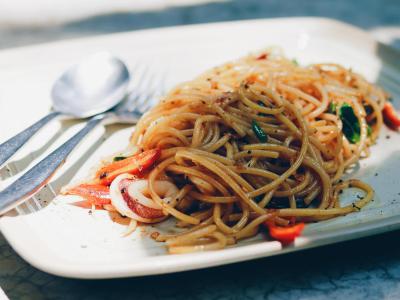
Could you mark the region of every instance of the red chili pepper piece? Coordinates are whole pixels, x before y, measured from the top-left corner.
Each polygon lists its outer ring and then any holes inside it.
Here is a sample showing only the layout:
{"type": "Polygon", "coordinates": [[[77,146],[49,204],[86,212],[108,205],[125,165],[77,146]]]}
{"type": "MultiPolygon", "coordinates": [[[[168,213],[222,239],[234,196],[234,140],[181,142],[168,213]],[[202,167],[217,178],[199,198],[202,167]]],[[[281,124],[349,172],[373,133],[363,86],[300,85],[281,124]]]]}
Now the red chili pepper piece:
{"type": "Polygon", "coordinates": [[[397,113],[395,109],[391,103],[387,102],[386,102],[382,111],[385,122],[388,126],[394,129],[398,129],[400,126],[400,118],[397,113]]]}
{"type": "Polygon", "coordinates": [[[124,173],[128,173],[134,175],[141,175],[154,164],[159,157],[161,153],[160,149],[156,148],[156,149],[149,150],[135,155],[126,159],[114,162],[103,167],[97,171],[96,176],[98,179],[100,184],[108,185],[119,175],[124,173]]]}
{"type": "Polygon", "coordinates": [[[270,222],[269,222],[265,224],[268,227],[269,231],[269,235],[276,240],[280,241],[282,244],[286,245],[292,243],[295,239],[296,237],[300,236],[305,226],[305,224],[304,223],[300,223],[292,226],[287,227],[283,227],[277,226],[270,222]]]}

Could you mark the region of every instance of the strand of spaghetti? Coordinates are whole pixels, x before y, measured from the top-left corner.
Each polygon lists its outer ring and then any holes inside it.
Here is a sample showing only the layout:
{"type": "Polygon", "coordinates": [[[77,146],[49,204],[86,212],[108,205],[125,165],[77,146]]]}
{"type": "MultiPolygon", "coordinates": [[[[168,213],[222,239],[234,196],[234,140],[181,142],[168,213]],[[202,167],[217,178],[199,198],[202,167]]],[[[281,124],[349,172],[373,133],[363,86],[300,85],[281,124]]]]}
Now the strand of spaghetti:
{"type": "Polygon", "coordinates": [[[289,190],[285,191],[276,191],[274,194],[275,197],[285,197],[296,194],[303,190],[309,183],[311,178],[311,175],[309,171],[306,171],[306,172],[303,179],[300,184],[297,185],[293,188],[289,190]]]}
{"type": "Polygon", "coordinates": [[[277,189],[273,189],[271,190],[264,195],[263,199],[259,202],[259,206],[263,208],[265,208],[271,200],[276,190],[277,189]]]}
{"type": "Polygon", "coordinates": [[[227,242],[228,242],[226,237],[222,234],[218,232],[213,232],[210,236],[214,238],[216,241],[212,243],[209,243],[191,246],[177,246],[169,247],[169,250],[168,248],[170,254],[181,254],[191,252],[202,251],[206,251],[222,249],[226,246],[227,242]]]}
{"type": "Polygon", "coordinates": [[[192,192],[190,195],[196,199],[199,200],[210,203],[233,203],[239,201],[239,200],[237,197],[233,196],[224,196],[226,197],[220,196],[210,196],[206,195],[196,192],[192,192]]]}
{"type": "Polygon", "coordinates": [[[317,99],[310,95],[305,93],[299,89],[298,89],[294,87],[290,86],[281,83],[277,85],[277,88],[284,91],[294,95],[309,102],[314,105],[314,106],[319,107],[321,106],[321,102],[317,99]]]}
{"type": "Polygon", "coordinates": [[[226,225],[221,218],[221,205],[220,203],[216,203],[214,206],[213,215],[213,220],[214,222],[217,226],[219,230],[226,234],[231,234],[237,231],[226,225]]]}
{"type": "Polygon", "coordinates": [[[182,234],[182,235],[175,236],[167,239],[166,242],[169,246],[184,244],[210,234],[216,231],[217,230],[217,226],[213,225],[209,225],[209,226],[202,227],[195,231],[182,234]]]}
{"type": "Polygon", "coordinates": [[[218,122],[222,121],[221,118],[218,117],[213,115],[207,115],[203,116],[199,115],[195,122],[193,131],[191,147],[198,147],[201,143],[201,138],[200,131],[202,128],[202,123],[205,122],[218,122]]]}
{"type": "Polygon", "coordinates": [[[187,174],[188,175],[192,175],[202,179],[208,182],[218,190],[225,196],[229,195],[229,193],[227,189],[219,182],[212,177],[204,173],[193,168],[181,166],[179,165],[174,165],[170,164],[166,169],[167,171],[171,171],[177,173],[187,174]]]}
{"type": "MultiPolygon", "coordinates": [[[[290,168],[278,178],[269,184],[262,188],[254,191],[248,194],[249,197],[254,197],[264,193],[274,188],[280,184],[288,178],[301,164],[307,150],[308,142],[308,135],[304,133],[306,133],[306,126],[299,113],[296,108],[291,107],[293,106],[286,101],[286,106],[295,116],[299,122],[301,129],[302,133],[302,145],[298,156],[296,160],[290,168]]],[[[327,189],[329,190],[329,186],[327,189]]]]}
{"type": "Polygon", "coordinates": [[[324,88],[320,82],[315,82],[314,85],[317,89],[321,95],[321,99],[322,98],[319,106],[313,111],[308,115],[308,118],[315,118],[319,116],[324,112],[325,112],[328,107],[329,103],[328,94],[327,90],[324,88]]]}
{"type": "Polygon", "coordinates": [[[193,188],[193,186],[188,184],[181,188],[175,196],[173,196],[171,202],[170,200],[170,204],[173,208],[174,207],[179,204],[180,201],[185,198],[185,197],[193,188]]]}
{"type": "Polygon", "coordinates": [[[168,116],[162,117],[157,122],[156,126],[150,124],[149,128],[146,129],[146,131],[143,136],[143,140],[150,140],[150,138],[154,133],[155,131],[160,129],[161,128],[166,128],[168,127],[168,123],[172,122],[176,122],[178,120],[182,121],[185,120],[195,120],[198,118],[198,114],[185,112],[187,113],[173,114],[168,116]]]}
{"type": "Polygon", "coordinates": [[[239,94],[241,101],[249,107],[253,109],[262,113],[273,115],[282,113],[284,109],[283,107],[275,108],[269,108],[259,105],[255,103],[244,95],[245,85],[243,82],[241,86],[239,89],[239,94]]]}
{"type": "Polygon", "coordinates": [[[274,215],[270,214],[265,214],[258,217],[249,223],[248,225],[238,232],[233,234],[234,237],[239,240],[249,236],[253,235],[257,232],[258,228],[259,225],[263,223],[274,215]]]}
{"type": "Polygon", "coordinates": [[[202,148],[208,152],[213,152],[217,150],[223,146],[228,142],[231,137],[231,135],[229,134],[225,134],[224,136],[219,139],[219,140],[214,143],[209,143],[203,146],[202,148]]]}
{"type": "Polygon", "coordinates": [[[217,105],[213,104],[212,106],[215,111],[226,123],[228,125],[236,131],[240,136],[244,136],[246,133],[246,131],[233,121],[231,116],[225,112],[222,108],[217,105]]]}
{"type": "Polygon", "coordinates": [[[172,136],[176,138],[180,141],[182,145],[189,145],[189,141],[185,135],[184,135],[178,130],[174,128],[168,127],[170,128],[165,128],[161,130],[157,131],[157,135],[155,138],[151,139],[151,143],[148,143],[146,146],[150,149],[155,148],[155,146],[159,140],[165,138],[165,136],[172,136]]]}
{"type": "MultiPolygon", "coordinates": [[[[240,206],[242,210],[242,214],[240,218],[237,222],[232,228],[238,231],[245,227],[250,217],[250,212],[249,208],[244,202],[240,202],[240,206]]],[[[230,219],[231,214],[227,215],[227,221],[231,220],[230,219]]]]}
{"type": "Polygon", "coordinates": [[[199,224],[199,220],[181,212],[177,210],[170,206],[161,199],[156,192],[154,185],[155,181],[160,173],[169,165],[175,162],[175,159],[172,157],[162,162],[158,165],[150,172],[148,181],[150,194],[153,200],[159,205],[167,212],[177,218],[191,224],[199,224]]]}
{"type": "MultiPolygon", "coordinates": [[[[244,201],[255,211],[261,214],[264,214],[264,209],[261,208],[245,194],[241,187],[229,176],[231,174],[226,174],[221,167],[220,163],[216,161],[213,162],[208,160],[207,158],[201,157],[196,154],[185,151],[179,151],[175,156],[180,156],[191,160],[205,167],[218,176],[230,186],[240,198],[244,201]]],[[[225,168],[226,171],[230,169],[225,168]]]]}
{"type": "Polygon", "coordinates": [[[163,160],[172,156],[175,156],[178,151],[185,150],[189,150],[192,152],[203,156],[220,162],[224,164],[225,165],[232,165],[234,164],[234,160],[226,158],[226,157],[213,153],[208,152],[200,149],[189,148],[185,147],[176,147],[174,148],[173,148],[162,150],[160,159],[163,160]]]}
{"type": "Polygon", "coordinates": [[[300,217],[325,216],[331,216],[342,215],[357,211],[358,211],[368,203],[372,200],[374,193],[370,186],[358,180],[353,179],[343,182],[342,189],[350,186],[359,188],[363,190],[366,194],[364,197],[355,202],[350,205],[345,206],[341,208],[323,209],[312,209],[308,208],[302,209],[280,209],[276,210],[277,215],[283,217],[293,216],[300,217]]]}
{"type": "Polygon", "coordinates": [[[246,151],[243,151],[235,154],[234,156],[234,160],[240,160],[238,159],[249,157],[249,156],[254,157],[261,158],[265,157],[270,158],[277,158],[279,157],[279,153],[274,151],[255,150],[254,150],[250,150],[246,151]]]}

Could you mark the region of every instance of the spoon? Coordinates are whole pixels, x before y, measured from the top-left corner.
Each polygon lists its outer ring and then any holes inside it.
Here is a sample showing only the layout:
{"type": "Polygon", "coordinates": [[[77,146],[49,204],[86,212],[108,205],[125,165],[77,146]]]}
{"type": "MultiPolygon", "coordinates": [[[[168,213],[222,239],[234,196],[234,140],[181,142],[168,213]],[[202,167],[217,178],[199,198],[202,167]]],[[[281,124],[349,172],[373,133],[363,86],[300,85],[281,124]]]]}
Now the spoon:
{"type": "Polygon", "coordinates": [[[124,63],[119,59],[106,52],[99,52],[87,58],[80,63],[67,70],[53,85],[51,93],[53,111],[32,125],[0,145],[0,167],[5,163],[36,133],[45,125],[57,116],[64,115],[69,118],[85,118],[105,112],[118,104],[123,98],[126,92],[130,78],[128,70],[124,63]]]}

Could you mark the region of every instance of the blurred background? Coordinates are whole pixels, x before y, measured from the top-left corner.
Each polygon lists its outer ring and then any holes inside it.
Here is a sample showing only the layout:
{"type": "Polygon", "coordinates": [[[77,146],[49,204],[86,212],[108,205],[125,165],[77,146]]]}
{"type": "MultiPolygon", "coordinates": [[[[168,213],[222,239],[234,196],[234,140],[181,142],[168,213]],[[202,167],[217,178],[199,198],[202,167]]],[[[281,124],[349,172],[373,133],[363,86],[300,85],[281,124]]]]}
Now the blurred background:
{"type": "Polygon", "coordinates": [[[378,38],[400,48],[400,0],[394,0],[293,0],[135,0],[10,0],[0,0],[0,49],[40,43],[51,41],[142,29],[168,26],[247,19],[299,16],[316,16],[333,18],[347,22],[371,31],[378,38]]]}

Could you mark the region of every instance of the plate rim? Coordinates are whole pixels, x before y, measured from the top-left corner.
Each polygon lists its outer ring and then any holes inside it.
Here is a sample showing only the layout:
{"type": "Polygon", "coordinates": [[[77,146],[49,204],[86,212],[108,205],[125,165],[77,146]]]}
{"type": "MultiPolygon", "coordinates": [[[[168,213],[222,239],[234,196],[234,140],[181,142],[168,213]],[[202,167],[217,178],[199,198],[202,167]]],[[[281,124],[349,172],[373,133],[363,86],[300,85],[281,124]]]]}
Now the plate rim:
{"type": "MultiPolygon", "coordinates": [[[[152,275],[200,269],[288,253],[354,239],[400,229],[400,216],[394,216],[359,224],[322,232],[310,234],[305,241],[301,239],[292,246],[282,248],[279,242],[270,243],[259,243],[226,249],[222,251],[213,251],[213,256],[207,257],[207,253],[193,253],[189,255],[165,255],[146,258],[141,262],[133,267],[129,264],[115,264],[116,267],[111,270],[105,269],[109,265],[97,266],[93,264],[83,265],[72,264],[65,260],[56,261],[57,256],[52,256],[48,259],[43,257],[35,257],[34,253],[23,251],[20,246],[24,239],[18,238],[16,227],[26,225],[24,222],[6,222],[9,217],[3,216],[0,220],[0,230],[9,244],[23,259],[36,268],[51,274],[70,278],[93,279],[116,278],[152,275]],[[152,260],[154,264],[148,264],[147,260],[152,260]],[[235,253],[239,251],[245,254],[239,255],[235,253]],[[6,226],[11,223],[15,226],[6,226]]],[[[224,27],[234,24],[270,24],[281,22],[299,22],[314,23],[324,26],[338,27],[356,33],[372,45],[383,45],[389,49],[393,48],[376,41],[374,37],[364,30],[355,26],[335,19],[316,17],[289,17],[285,18],[272,18],[199,24],[156,28],[86,37],[7,49],[0,51],[0,62],[3,57],[21,55],[21,52],[37,51],[44,48],[53,47],[62,47],[66,45],[85,43],[90,43],[97,40],[144,34],[152,34],[162,32],[201,30],[207,30],[207,28],[224,27]]],[[[396,55],[400,56],[400,52],[394,49],[396,55]]]]}

